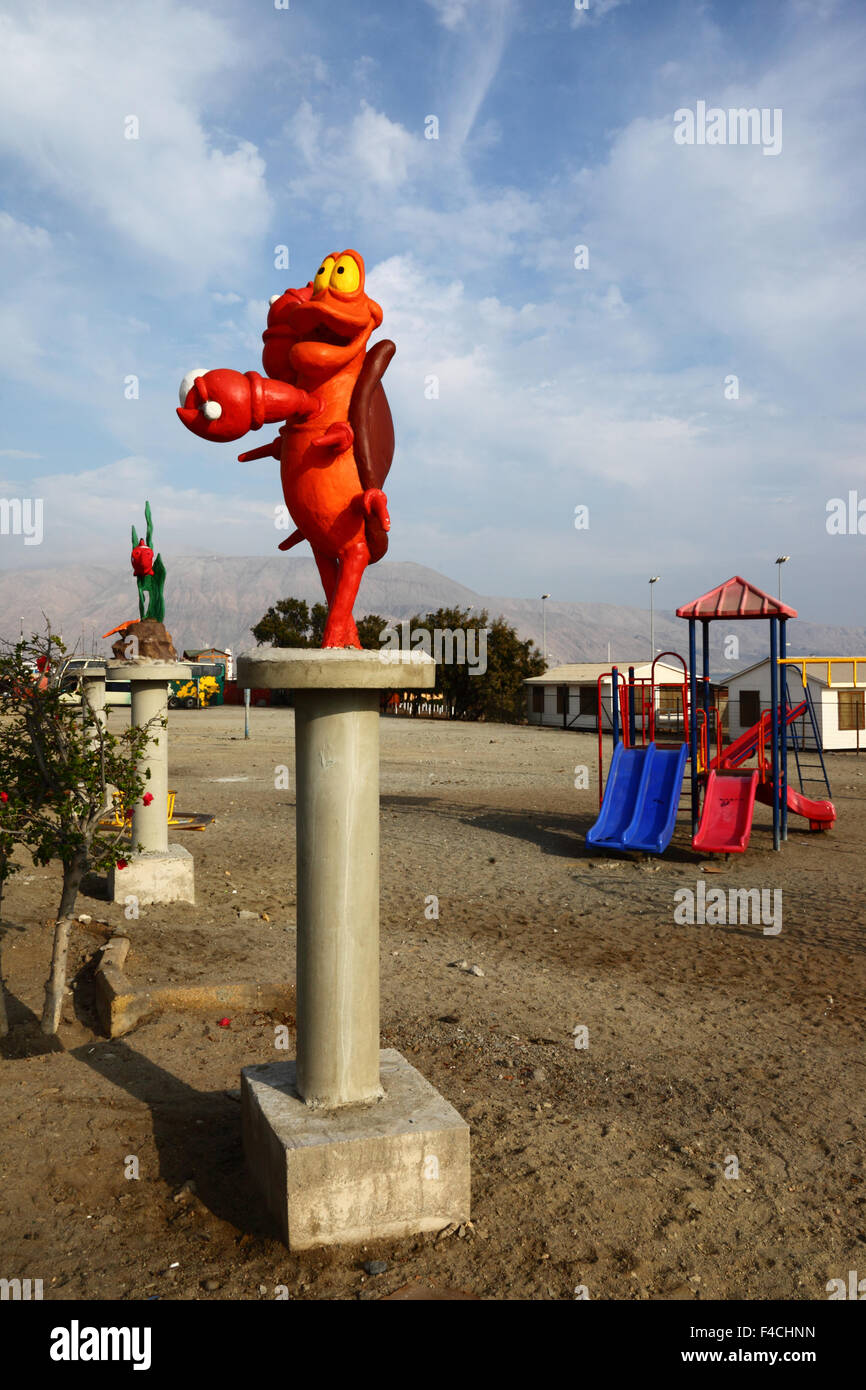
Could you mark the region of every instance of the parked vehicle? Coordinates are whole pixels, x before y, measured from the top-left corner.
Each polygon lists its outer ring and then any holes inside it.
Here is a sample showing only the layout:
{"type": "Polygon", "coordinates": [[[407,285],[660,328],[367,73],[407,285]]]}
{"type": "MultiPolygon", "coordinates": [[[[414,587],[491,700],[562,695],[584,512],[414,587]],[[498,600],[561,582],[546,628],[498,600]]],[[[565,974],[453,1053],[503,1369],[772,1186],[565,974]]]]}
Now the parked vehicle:
{"type": "Polygon", "coordinates": [[[57,673],[57,679],[61,692],[61,698],[64,703],[78,704],[81,700],[80,687],[80,678],[84,672],[89,670],[101,673],[105,671],[105,659],[89,657],[68,657],[60,666],[57,673]]]}
{"type": "MultiPolygon", "coordinates": [[[[60,677],[61,699],[66,703],[79,704],[81,700],[81,676],[86,669],[97,668],[104,671],[105,662],[88,662],[86,664],[82,662],[72,667],[70,662],[64,667],[60,677]]],[[[129,707],[131,703],[131,687],[129,681],[106,680],[105,707],[124,706],[129,707]]]]}
{"type": "Polygon", "coordinates": [[[197,709],[212,705],[220,705],[224,703],[225,680],[225,665],[220,662],[191,663],[191,679],[170,682],[168,708],[178,708],[197,709]]]}
{"type": "Polygon", "coordinates": [[[131,706],[131,685],[129,681],[106,681],[106,706],[131,706]]]}

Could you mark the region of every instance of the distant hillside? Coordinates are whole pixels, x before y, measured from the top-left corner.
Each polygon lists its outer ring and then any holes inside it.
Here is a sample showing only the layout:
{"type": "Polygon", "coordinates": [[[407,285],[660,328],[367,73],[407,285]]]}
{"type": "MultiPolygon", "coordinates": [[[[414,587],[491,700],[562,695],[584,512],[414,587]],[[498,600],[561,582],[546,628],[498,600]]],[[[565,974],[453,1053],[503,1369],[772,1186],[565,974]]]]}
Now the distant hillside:
{"type": "MultiPolygon", "coordinates": [[[[174,558],[170,565],[166,593],[168,627],[177,648],[228,647],[236,654],[255,645],[249,629],[277,599],[291,595],[312,603],[323,599],[319,577],[313,558],[303,556],[174,558]]],[[[83,564],[36,570],[0,570],[0,637],[15,638],[22,616],[26,632],[41,629],[43,612],[49,616],[69,647],[89,647],[95,631],[97,652],[108,652],[109,643],[99,641],[100,634],[137,615],[136,588],[128,567],[100,568],[83,564]]],[[[488,610],[492,617],[501,615],[542,648],[541,600],[484,596],[433,570],[413,563],[384,561],[369,569],[363,581],[357,610],[397,619],[445,606],[488,610]]],[[[547,643],[551,664],[608,658],[618,661],[645,658],[649,653],[649,619],[646,610],[603,604],[576,603],[547,601],[547,643]]],[[[866,628],[833,627],[798,619],[790,625],[791,653],[866,654],[866,628]]],[[[739,660],[724,661],[721,646],[729,625],[713,623],[713,670],[731,670],[768,655],[767,624],[749,621],[734,629],[740,641],[739,660]]],[[[670,613],[656,611],[655,644],[658,650],[687,651],[687,624],[670,613]]]]}

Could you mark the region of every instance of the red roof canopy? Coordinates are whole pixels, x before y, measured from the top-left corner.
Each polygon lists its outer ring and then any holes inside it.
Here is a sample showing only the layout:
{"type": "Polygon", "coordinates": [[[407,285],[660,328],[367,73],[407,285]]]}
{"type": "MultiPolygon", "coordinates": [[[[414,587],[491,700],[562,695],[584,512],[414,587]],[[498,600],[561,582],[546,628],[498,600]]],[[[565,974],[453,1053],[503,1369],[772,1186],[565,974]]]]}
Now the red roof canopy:
{"type": "Polygon", "coordinates": [[[690,619],[723,619],[732,620],[786,618],[797,618],[797,611],[738,576],[734,576],[723,584],[676,610],[678,617],[690,619]]]}

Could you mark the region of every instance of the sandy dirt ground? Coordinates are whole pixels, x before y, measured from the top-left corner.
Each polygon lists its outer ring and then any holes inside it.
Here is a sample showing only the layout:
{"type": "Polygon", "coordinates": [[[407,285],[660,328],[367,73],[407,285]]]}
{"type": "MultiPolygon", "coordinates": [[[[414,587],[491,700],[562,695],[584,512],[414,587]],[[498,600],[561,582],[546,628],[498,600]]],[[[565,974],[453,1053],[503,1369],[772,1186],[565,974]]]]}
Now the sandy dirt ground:
{"type": "Polygon", "coordinates": [[[415,1281],[461,1289],[485,1299],[571,1300],[579,1286],[593,1299],[825,1299],[827,1281],[866,1267],[866,1184],[862,1140],[865,1082],[864,756],[836,755],[828,760],[839,821],[829,834],[813,834],[795,817],[783,852],[773,855],[768,810],[759,806],[747,855],[711,865],[693,853],[684,812],[670,850],[660,860],[597,855],[583,846],[597,807],[594,738],[554,730],[381,719],[381,950],[383,1046],[397,1047],[471,1123],[473,1227],[439,1240],[431,1236],[291,1256],[278,1240],[244,1169],[240,1142],[239,1069],[275,1058],[275,1025],[294,1017],[247,1013],[220,1028],[218,1012],[163,1014],[115,1042],[102,1036],[94,1010],[93,972],[107,930],[124,927],[134,942],[125,968],[135,984],[291,980],[295,949],[293,726],[290,710],[253,710],[251,741],[244,742],[242,709],[171,714],[171,776],[180,809],[215,813],[207,831],[174,835],[195,854],[197,907],[143,908],[139,920],[124,922],[122,909],[83,896],[71,957],[72,988],[56,1046],[37,1029],[61,880],[56,868],[26,869],[12,880],[4,903],[2,957],[11,1032],[0,1046],[0,1276],[42,1279],[46,1298],[273,1299],[279,1286],[302,1299],[376,1299],[415,1281]],[[760,925],[679,925],[674,893],[699,883],[783,890],[783,930],[767,936],[760,925]],[[575,767],[590,767],[589,790],[575,789],[575,767]],[[275,789],[275,768],[288,766],[289,788],[275,789]],[[438,898],[439,920],[424,916],[429,896],[438,898]],[[129,1155],[138,1158],[139,1179],[125,1177],[129,1155]],[[373,1259],[387,1264],[384,1274],[364,1271],[373,1259]]]}

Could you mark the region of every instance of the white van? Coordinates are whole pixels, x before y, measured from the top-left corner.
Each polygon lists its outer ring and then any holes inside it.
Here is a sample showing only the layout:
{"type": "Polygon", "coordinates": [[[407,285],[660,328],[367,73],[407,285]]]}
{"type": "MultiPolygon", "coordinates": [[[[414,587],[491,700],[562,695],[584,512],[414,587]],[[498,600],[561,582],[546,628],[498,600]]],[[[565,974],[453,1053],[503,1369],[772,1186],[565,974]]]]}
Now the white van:
{"type": "MultiPolygon", "coordinates": [[[[104,673],[106,664],[103,658],[71,658],[63,664],[59,676],[62,698],[65,702],[78,704],[81,700],[80,679],[85,672],[92,671],[104,673]]],[[[131,687],[129,681],[107,680],[105,701],[106,707],[131,705],[131,687]]]]}

